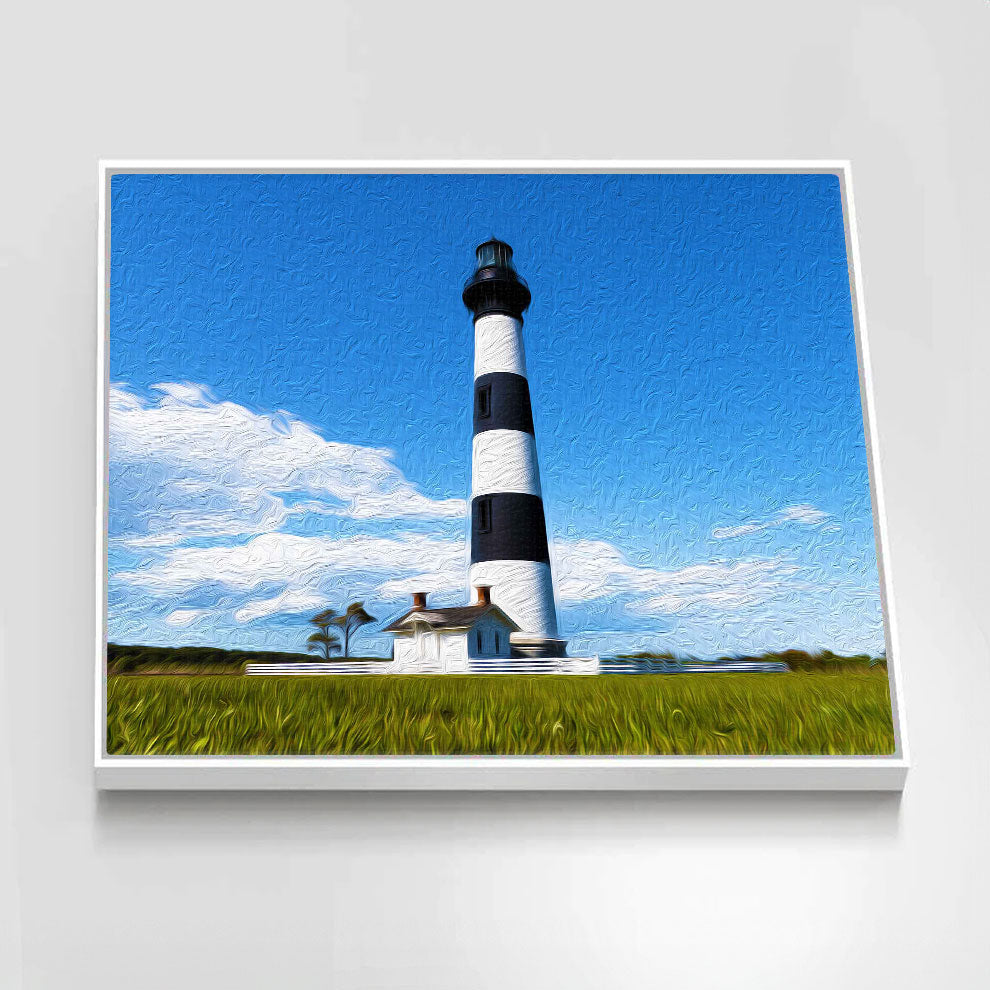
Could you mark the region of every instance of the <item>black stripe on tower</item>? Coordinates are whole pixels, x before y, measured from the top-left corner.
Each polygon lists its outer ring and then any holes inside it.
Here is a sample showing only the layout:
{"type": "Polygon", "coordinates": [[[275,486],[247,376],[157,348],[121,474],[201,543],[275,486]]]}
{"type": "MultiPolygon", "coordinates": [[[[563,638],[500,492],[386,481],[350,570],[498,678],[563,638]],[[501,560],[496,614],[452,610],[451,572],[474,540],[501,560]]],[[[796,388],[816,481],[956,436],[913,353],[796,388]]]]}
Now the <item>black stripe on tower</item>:
{"type": "Polygon", "coordinates": [[[542,498],[537,495],[517,493],[493,493],[474,497],[471,507],[472,525],[471,548],[471,563],[495,560],[522,560],[549,563],[546,523],[542,498]]]}
{"type": "Polygon", "coordinates": [[[482,375],[475,380],[474,435],[490,430],[515,430],[534,434],[534,429],[529,389],[527,379],[520,375],[508,372],[495,372],[482,375]]]}

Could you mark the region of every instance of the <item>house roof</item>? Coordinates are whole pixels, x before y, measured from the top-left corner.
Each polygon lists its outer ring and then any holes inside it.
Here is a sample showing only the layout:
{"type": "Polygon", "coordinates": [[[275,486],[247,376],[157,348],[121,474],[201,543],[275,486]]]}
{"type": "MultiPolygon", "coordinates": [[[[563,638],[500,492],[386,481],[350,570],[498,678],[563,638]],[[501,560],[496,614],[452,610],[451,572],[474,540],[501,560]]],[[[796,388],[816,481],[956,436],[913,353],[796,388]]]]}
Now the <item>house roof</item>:
{"type": "Polygon", "coordinates": [[[473,605],[442,608],[411,609],[384,628],[385,632],[407,631],[411,625],[410,620],[414,618],[425,622],[435,629],[468,628],[482,617],[489,614],[505,623],[514,631],[519,631],[520,627],[497,606],[493,604],[478,603],[473,605]]]}

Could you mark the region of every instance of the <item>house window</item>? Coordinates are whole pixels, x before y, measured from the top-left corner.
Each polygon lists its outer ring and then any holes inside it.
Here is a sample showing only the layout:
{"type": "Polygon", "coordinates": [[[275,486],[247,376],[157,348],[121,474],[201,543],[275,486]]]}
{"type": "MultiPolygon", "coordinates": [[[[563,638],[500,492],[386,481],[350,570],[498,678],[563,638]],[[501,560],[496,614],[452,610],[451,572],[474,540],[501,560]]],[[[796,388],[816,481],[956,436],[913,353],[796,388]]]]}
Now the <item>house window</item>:
{"type": "Polygon", "coordinates": [[[491,417],[491,384],[485,384],[478,387],[476,391],[477,409],[477,414],[479,419],[486,419],[491,417]]]}
{"type": "Polygon", "coordinates": [[[482,632],[480,629],[476,631],[476,639],[477,651],[479,654],[483,653],[483,647],[482,632]]]}
{"type": "Polygon", "coordinates": [[[498,631],[494,631],[494,654],[500,654],[500,637],[498,631]]]}
{"type": "Polygon", "coordinates": [[[492,505],[490,497],[485,497],[478,500],[478,531],[481,533],[490,533],[492,528],[492,505]]]}

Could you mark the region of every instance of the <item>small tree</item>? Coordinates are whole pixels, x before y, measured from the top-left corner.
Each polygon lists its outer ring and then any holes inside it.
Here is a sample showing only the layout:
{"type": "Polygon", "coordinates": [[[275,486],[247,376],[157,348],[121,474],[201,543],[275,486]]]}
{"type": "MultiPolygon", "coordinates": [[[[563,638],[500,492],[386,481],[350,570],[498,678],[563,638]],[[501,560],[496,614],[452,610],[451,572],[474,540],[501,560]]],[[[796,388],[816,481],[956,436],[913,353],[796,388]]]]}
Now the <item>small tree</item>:
{"type": "Polygon", "coordinates": [[[344,638],[344,647],[343,654],[345,658],[349,656],[349,646],[351,636],[364,626],[378,621],[366,611],[362,602],[354,602],[348,606],[344,614],[333,618],[331,622],[342,630],[344,638]]]}
{"type": "Polygon", "coordinates": [[[307,639],[307,651],[320,653],[325,660],[329,661],[333,653],[340,652],[340,641],[338,635],[332,628],[336,624],[339,617],[333,609],[327,609],[310,618],[309,623],[317,627],[317,632],[312,633],[307,639]]]}

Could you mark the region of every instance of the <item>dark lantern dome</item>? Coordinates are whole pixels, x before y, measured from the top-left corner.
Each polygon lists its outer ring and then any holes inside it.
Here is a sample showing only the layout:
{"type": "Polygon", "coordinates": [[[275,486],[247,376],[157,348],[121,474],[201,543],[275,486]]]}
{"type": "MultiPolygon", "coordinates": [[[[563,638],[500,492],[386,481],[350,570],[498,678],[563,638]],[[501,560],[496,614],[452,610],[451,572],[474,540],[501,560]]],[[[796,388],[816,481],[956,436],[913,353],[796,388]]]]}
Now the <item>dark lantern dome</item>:
{"type": "Polygon", "coordinates": [[[476,247],[476,269],[465,285],[462,295],[463,302],[473,313],[475,318],[492,313],[503,313],[521,320],[522,314],[531,302],[531,294],[525,281],[517,274],[512,258],[512,249],[506,242],[493,238],[476,247]]]}

